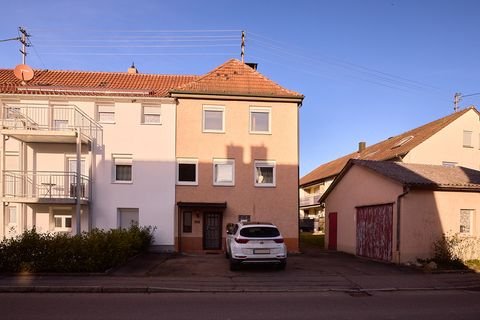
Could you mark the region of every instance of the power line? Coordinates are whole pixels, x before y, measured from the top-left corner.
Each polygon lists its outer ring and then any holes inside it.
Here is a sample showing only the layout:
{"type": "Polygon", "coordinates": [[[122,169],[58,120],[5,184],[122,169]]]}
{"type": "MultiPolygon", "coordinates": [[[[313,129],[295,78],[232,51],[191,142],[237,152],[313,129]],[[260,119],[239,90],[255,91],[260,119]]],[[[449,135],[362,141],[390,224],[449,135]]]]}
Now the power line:
{"type": "Polygon", "coordinates": [[[295,57],[300,63],[304,63],[311,68],[312,66],[312,62],[316,64],[312,67],[317,67],[321,64],[329,65],[341,69],[359,74],[375,80],[373,83],[380,84],[377,82],[388,83],[395,86],[394,88],[401,87],[410,90],[431,90],[441,92],[439,88],[432,86],[428,84],[398,76],[393,74],[359,65],[349,62],[321,55],[316,55],[312,57],[303,53],[306,49],[297,47],[301,53],[296,52],[290,49],[295,45],[288,44],[288,45],[276,40],[273,40],[255,33],[249,32],[253,37],[248,38],[262,47],[277,52],[283,56],[287,55],[295,57]]]}

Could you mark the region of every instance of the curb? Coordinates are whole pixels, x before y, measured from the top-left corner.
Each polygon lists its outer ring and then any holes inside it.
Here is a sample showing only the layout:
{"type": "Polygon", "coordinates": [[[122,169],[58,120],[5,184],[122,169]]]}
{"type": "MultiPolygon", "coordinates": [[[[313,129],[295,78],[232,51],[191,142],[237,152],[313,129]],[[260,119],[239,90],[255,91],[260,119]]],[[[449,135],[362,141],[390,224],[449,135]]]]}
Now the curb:
{"type": "Polygon", "coordinates": [[[156,293],[287,293],[322,292],[328,292],[354,294],[382,292],[437,291],[468,290],[480,291],[480,286],[476,285],[470,286],[437,287],[421,288],[360,288],[356,289],[348,288],[318,288],[296,289],[207,289],[180,288],[162,287],[122,287],[100,286],[0,286],[0,293],[106,293],[141,293],[145,294],[156,293]]]}

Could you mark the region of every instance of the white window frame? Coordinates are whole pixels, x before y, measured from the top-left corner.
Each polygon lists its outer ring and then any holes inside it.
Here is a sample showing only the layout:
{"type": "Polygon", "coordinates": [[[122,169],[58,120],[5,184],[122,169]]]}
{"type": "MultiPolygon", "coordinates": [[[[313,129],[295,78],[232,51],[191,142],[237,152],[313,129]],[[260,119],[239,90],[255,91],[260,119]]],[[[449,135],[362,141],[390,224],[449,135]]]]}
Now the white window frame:
{"type": "Polygon", "coordinates": [[[132,184],[133,182],[134,171],[133,164],[133,155],[131,154],[112,154],[112,183],[121,184],[132,184]],[[127,165],[131,166],[131,179],[129,180],[117,180],[116,173],[116,169],[117,165],[127,165]]]}
{"type": "Polygon", "coordinates": [[[114,104],[104,103],[100,103],[96,105],[96,118],[99,123],[110,124],[115,124],[115,106],[114,104]],[[112,120],[102,120],[101,118],[101,114],[111,114],[112,116],[112,120]]]}
{"type": "Polygon", "coordinates": [[[57,232],[70,232],[72,231],[72,227],[66,227],[66,220],[68,217],[71,221],[70,225],[73,226],[73,215],[69,214],[54,214],[53,218],[54,220],[54,231],[57,232]],[[57,217],[58,218],[61,219],[61,226],[59,227],[55,226],[57,217]]]}
{"type": "Polygon", "coordinates": [[[213,185],[218,186],[234,186],[235,184],[235,163],[234,159],[213,159],[213,185]],[[229,181],[217,181],[216,176],[217,170],[217,166],[220,165],[230,165],[232,169],[231,175],[233,180],[229,181]]]}
{"type": "Polygon", "coordinates": [[[142,106],[142,112],[141,123],[147,125],[160,125],[161,123],[161,105],[157,104],[145,104],[143,105],[142,106]],[[146,121],[146,116],[148,116],[149,115],[154,116],[158,116],[158,122],[154,122],[146,121]]]}
{"type": "Polygon", "coordinates": [[[275,161],[267,160],[255,160],[254,163],[254,185],[257,187],[276,187],[276,163],[275,161]],[[269,167],[273,168],[273,170],[272,175],[273,175],[271,183],[268,183],[258,182],[257,175],[257,168],[259,168],[260,167],[269,167]]]}
{"type": "Polygon", "coordinates": [[[224,106],[216,105],[203,105],[202,114],[202,131],[208,133],[225,133],[225,108],[224,106]],[[207,129],[206,126],[206,115],[205,115],[207,111],[222,112],[222,128],[220,129],[207,129]]]}
{"type": "Polygon", "coordinates": [[[473,229],[474,227],[474,220],[475,210],[473,209],[462,209],[460,210],[459,219],[459,234],[467,236],[472,235],[474,231],[473,229]],[[465,213],[463,212],[468,212],[469,216],[469,230],[467,231],[462,231],[461,228],[462,227],[461,220],[462,213],[465,213]]]}
{"type": "Polygon", "coordinates": [[[473,131],[469,130],[463,130],[463,147],[468,148],[473,148],[473,131]]]}
{"type": "Polygon", "coordinates": [[[249,110],[249,132],[252,134],[271,134],[272,130],[271,107],[257,107],[251,106],[249,110]],[[268,130],[264,131],[262,131],[254,130],[252,120],[253,122],[253,113],[268,113],[268,130]]]}
{"type": "Polygon", "coordinates": [[[198,159],[194,158],[177,158],[176,171],[176,184],[179,185],[192,185],[190,186],[198,185],[198,159]],[[179,178],[179,168],[180,164],[194,164],[195,166],[195,181],[180,181],[179,178]]]}

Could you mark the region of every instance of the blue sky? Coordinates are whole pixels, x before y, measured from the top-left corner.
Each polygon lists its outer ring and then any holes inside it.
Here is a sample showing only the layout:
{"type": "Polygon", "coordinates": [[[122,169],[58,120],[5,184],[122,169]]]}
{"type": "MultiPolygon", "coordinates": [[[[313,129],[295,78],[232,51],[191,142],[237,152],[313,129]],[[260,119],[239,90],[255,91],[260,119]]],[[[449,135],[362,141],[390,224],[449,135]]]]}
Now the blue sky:
{"type": "MultiPolygon", "coordinates": [[[[359,141],[365,141],[369,145],[449,114],[453,111],[453,96],[456,91],[465,95],[480,93],[480,1],[473,0],[361,1],[357,0],[282,1],[178,0],[170,1],[136,0],[82,1],[27,0],[19,2],[9,1],[2,4],[2,18],[0,22],[0,39],[16,37],[18,26],[25,26],[32,35],[27,63],[37,69],[85,70],[100,71],[125,71],[133,60],[141,73],[202,74],[232,58],[239,58],[240,30],[246,30],[246,61],[259,63],[259,71],[274,81],[306,96],[300,111],[300,173],[304,175],[319,165],[356,150],[359,141]]],[[[12,68],[21,61],[18,42],[0,42],[0,68],[12,68]]],[[[460,107],[480,103],[480,94],[463,98],[460,107]]]]}

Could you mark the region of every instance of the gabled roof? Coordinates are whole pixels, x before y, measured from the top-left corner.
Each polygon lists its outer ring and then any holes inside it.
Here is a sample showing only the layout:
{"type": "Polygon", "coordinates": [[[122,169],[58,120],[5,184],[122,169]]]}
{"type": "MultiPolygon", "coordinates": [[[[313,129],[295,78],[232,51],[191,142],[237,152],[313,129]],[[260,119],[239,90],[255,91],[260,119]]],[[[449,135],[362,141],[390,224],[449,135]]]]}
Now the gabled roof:
{"type": "Polygon", "coordinates": [[[352,167],[356,165],[369,169],[394,181],[412,189],[446,190],[453,191],[467,191],[480,192],[480,171],[475,170],[463,167],[449,167],[438,165],[415,164],[389,161],[379,161],[350,159],[329,188],[322,196],[319,201],[323,202],[329,194],[352,167]]]}
{"type": "Polygon", "coordinates": [[[167,97],[171,89],[192,81],[198,78],[198,76],[186,75],[133,74],[116,72],[96,72],[74,71],[42,70],[35,70],[33,79],[24,86],[14,75],[13,70],[9,69],[0,69],[0,93],[15,94],[69,95],[96,96],[135,96],[158,97],[167,97]]]}
{"type": "Polygon", "coordinates": [[[191,82],[172,90],[172,94],[192,94],[213,95],[246,96],[281,98],[290,98],[303,99],[304,96],[296,92],[287,89],[267,78],[249,66],[236,59],[231,59],[205,75],[191,82]]]}
{"type": "Polygon", "coordinates": [[[457,119],[470,110],[473,110],[480,114],[474,107],[470,107],[442,118],[388,139],[367,147],[362,152],[355,152],[324,164],[318,167],[300,179],[300,186],[306,186],[314,184],[324,179],[336,176],[342,169],[350,159],[379,160],[400,160],[414,148],[457,119]]]}
{"type": "Polygon", "coordinates": [[[235,59],[231,59],[203,76],[183,75],[137,74],[114,72],[59,71],[55,70],[35,70],[33,79],[24,84],[15,77],[12,69],[0,69],[0,93],[11,94],[104,96],[168,97],[174,94],[224,95],[270,98],[283,98],[299,102],[303,100],[303,95],[285,88],[270,80],[249,66],[235,59]]]}

